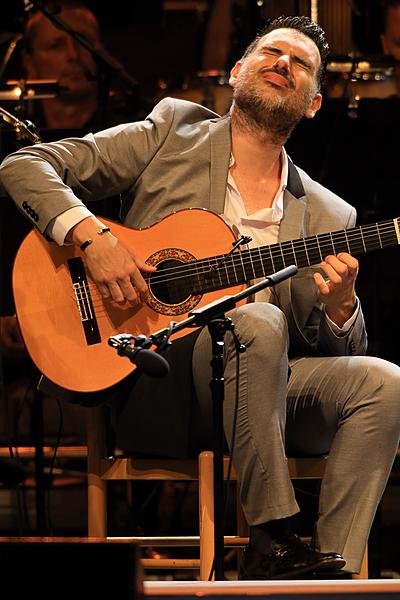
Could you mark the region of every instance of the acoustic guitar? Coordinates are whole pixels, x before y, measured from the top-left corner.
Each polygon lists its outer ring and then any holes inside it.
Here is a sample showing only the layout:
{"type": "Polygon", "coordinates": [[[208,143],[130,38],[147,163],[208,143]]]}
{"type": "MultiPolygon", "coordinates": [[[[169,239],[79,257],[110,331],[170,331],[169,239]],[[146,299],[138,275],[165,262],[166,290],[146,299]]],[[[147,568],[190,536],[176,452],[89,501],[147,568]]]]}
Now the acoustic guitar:
{"type": "MultiPolygon", "coordinates": [[[[147,276],[149,294],[146,303],[132,306],[128,303],[121,305],[101,297],[85,266],[85,257],[75,245],[62,247],[47,241],[35,230],[29,233],[18,250],[13,268],[13,287],[17,316],[29,354],[40,371],[55,384],[73,391],[91,392],[109,388],[137,368],[125,358],[120,357],[108,343],[108,337],[121,333],[147,336],[186,318],[191,310],[221,297],[228,287],[231,294],[238,292],[251,280],[266,276],[294,263],[299,268],[317,264],[328,255],[345,251],[355,255],[400,244],[399,218],[378,223],[298,239],[256,248],[231,251],[236,239],[231,229],[220,216],[207,210],[195,208],[176,212],[149,228],[134,230],[101,218],[121,241],[130,247],[149,264],[157,267],[157,271],[147,276]]],[[[176,335],[188,334],[187,328],[176,335]]]]}

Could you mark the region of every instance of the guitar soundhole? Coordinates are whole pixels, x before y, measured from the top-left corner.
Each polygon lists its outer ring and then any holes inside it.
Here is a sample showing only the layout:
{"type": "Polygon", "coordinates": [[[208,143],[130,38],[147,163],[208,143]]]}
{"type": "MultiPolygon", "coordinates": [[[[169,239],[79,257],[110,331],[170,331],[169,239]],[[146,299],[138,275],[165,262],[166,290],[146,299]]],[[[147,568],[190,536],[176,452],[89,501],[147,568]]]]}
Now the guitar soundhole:
{"type": "Polygon", "coordinates": [[[173,305],[180,304],[186,300],[190,294],[185,277],[179,273],[179,269],[175,269],[183,264],[179,261],[173,260],[167,260],[157,264],[157,273],[153,276],[150,277],[150,288],[153,294],[159,302],[166,304],[173,305]]]}
{"type": "Polygon", "coordinates": [[[198,270],[194,269],[184,267],[188,263],[196,264],[196,258],[191,254],[185,250],[177,248],[167,248],[156,252],[146,260],[147,264],[157,267],[157,271],[148,278],[149,292],[150,292],[146,302],[153,310],[161,314],[178,316],[187,313],[195,307],[201,299],[201,295],[192,295],[191,291],[193,287],[193,280],[198,270]]]}

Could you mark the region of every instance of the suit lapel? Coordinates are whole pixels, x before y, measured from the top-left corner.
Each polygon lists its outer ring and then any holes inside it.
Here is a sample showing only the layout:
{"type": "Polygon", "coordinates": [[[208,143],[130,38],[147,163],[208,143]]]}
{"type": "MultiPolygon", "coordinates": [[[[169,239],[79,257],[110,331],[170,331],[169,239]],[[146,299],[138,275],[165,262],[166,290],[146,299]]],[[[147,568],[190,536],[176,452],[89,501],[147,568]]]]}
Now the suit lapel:
{"type": "MultiPolygon", "coordinates": [[[[288,184],[284,194],[284,209],[283,218],[280,224],[279,233],[279,241],[295,240],[305,235],[304,226],[304,220],[307,203],[307,198],[298,172],[289,158],[288,165],[288,184]]],[[[291,302],[291,278],[276,286],[275,291],[278,298],[279,304],[287,315],[291,302]]]]}
{"type": "Polygon", "coordinates": [[[223,214],[225,198],[231,146],[230,117],[227,114],[225,117],[215,120],[210,121],[209,129],[210,133],[210,192],[209,205],[212,210],[219,214],[223,214]]]}

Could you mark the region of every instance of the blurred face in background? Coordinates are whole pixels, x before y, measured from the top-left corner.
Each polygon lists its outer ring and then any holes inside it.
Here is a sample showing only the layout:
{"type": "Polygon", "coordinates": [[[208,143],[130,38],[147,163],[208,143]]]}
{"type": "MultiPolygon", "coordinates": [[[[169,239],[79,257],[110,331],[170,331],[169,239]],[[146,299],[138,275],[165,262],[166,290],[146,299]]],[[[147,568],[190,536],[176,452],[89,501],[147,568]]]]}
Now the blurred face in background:
{"type": "Polygon", "coordinates": [[[381,42],[384,53],[393,56],[396,60],[400,60],[400,5],[388,9],[385,27],[385,31],[381,35],[381,42]]]}
{"type": "MultiPolygon", "coordinates": [[[[82,98],[96,94],[96,65],[91,53],[64,31],[55,27],[51,21],[41,13],[36,13],[28,23],[26,34],[27,45],[24,57],[24,65],[29,79],[56,79],[60,85],[66,88],[68,97],[82,98]]],[[[64,8],[56,15],[74,30],[88,39],[95,49],[101,48],[98,24],[93,14],[86,9],[74,8],[64,8]]]]}
{"type": "MultiPolygon", "coordinates": [[[[400,5],[388,8],[384,32],[381,35],[381,42],[384,53],[392,56],[395,60],[400,61],[400,5]]],[[[394,76],[398,94],[400,94],[400,62],[394,66],[394,76]]]]}

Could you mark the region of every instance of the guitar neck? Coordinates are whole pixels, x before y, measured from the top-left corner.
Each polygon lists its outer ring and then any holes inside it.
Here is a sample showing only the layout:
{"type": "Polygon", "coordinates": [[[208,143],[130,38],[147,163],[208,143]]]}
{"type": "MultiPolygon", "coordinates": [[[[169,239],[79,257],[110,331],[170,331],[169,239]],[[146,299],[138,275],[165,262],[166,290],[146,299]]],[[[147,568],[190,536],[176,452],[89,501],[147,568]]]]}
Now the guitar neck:
{"type": "Polygon", "coordinates": [[[194,286],[193,293],[202,293],[225,288],[261,277],[265,277],[290,265],[294,264],[299,268],[310,266],[320,263],[329,255],[336,255],[342,252],[346,252],[354,256],[400,244],[399,218],[396,218],[378,223],[355,227],[350,229],[320,234],[304,238],[236,252],[231,255],[224,255],[212,257],[197,262],[197,270],[194,286]]]}

